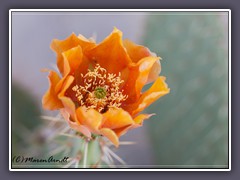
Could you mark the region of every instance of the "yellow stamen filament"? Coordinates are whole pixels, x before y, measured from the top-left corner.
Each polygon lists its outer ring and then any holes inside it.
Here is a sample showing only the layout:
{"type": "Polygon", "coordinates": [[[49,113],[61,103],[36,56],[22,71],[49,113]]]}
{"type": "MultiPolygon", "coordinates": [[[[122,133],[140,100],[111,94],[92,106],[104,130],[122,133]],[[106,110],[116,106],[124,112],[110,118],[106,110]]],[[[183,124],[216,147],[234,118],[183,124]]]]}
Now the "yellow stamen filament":
{"type": "Polygon", "coordinates": [[[123,92],[124,91],[120,90],[120,87],[124,81],[120,79],[121,73],[117,75],[112,73],[108,73],[105,68],[102,68],[98,63],[93,70],[94,71],[88,70],[88,71],[85,75],[81,74],[80,76],[84,79],[83,81],[83,85],[76,85],[71,89],[75,92],[75,96],[77,97],[79,106],[82,106],[88,109],[93,108],[103,113],[112,107],[117,107],[117,108],[121,106],[122,102],[126,100],[128,96],[123,94],[123,92]]]}

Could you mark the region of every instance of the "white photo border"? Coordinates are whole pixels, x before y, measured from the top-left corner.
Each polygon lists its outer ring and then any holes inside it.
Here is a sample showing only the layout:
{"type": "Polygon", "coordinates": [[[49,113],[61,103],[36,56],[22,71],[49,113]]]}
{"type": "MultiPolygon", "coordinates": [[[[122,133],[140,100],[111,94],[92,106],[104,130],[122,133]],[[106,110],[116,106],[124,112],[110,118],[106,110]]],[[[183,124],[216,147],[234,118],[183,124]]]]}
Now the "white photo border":
{"type": "Polygon", "coordinates": [[[9,12],[9,171],[231,171],[231,10],[229,9],[10,9],[9,12]],[[184,168],[175,169],[177,168],[170,169],[152,168],[127,168],[129,169],[121,168],[106,168],[94,169],[90,168],[82,169],[76,169],[68,168],[70,169],[60,168],[38,168],[25,168],[21,169],[21,168],[15,169],[17,168],[12,168],[12,153],[11,155],[12,149],[11,132],[12,122],[11,124],[12,118],[11,114],[12,112],[11,105],[12,99],[11,101],[12,90],[11,92],[12,84],[12,12],[90,12],[88,11],[95,12],[195,12],[228,12],[228,168],[201,168],[197,169],[191,168],[190,169],[184,168]]]}

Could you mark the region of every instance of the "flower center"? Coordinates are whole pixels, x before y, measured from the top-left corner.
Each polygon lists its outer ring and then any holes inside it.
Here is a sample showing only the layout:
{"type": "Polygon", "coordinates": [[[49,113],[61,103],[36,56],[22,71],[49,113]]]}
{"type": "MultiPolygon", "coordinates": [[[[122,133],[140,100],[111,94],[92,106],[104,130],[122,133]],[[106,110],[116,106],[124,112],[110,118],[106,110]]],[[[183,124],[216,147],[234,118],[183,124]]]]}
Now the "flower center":
{"type": "Polygon", "coordinates": [[[96,98],[101,99],[105,97],[106,97],[106,89],[103,87],[96,87],[95,91],[94,89],[94,94],[96,98]]]}
{"type": "Polygon", "coordinates": [[[93,108],[102,113],[106,112],[110,107],[117,107],[117,108],[121,106],[122,102],[126,100],[128,96],[123,94],[123,90],[121,90],[121,85],[122,85],[124,81],[120,79],[121,73],[117,75],[112,73],[108,73],[105,68],[102,68],[98,63],[94,68],[93,70],[88,70],[88,71],[85,75],[81,74],[80,75],[81,78],[83,83],[80,85],[76,84],[72,89],[78,101],[75,103],[79,106],[82,106],[88,108],[86,109],[93,108]]]}

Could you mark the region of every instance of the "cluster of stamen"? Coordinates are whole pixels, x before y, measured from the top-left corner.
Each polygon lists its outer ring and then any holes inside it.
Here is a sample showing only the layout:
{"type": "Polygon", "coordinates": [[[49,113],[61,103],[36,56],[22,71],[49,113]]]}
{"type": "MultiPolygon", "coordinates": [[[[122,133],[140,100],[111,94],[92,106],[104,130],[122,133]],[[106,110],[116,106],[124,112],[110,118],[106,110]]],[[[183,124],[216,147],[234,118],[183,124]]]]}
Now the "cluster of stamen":
{"type": "Polygon", "coordinates": [[[117,75],[112,73],[108,73],[105,68],[102,68],[98,63],[93,70],[88,70],[88,71],[85,75],[81,74],[80,75],[80,76],[83,80],[83,85],[77,85],[73,86],[72,90],[75,92],[75,95],[78,101],[78,105],[81,106],[85,107],[86,109],[93,108],[102,113],[107,111],[109,108],[113,107],[117,107],[117,108],[121,106],[122,102],[126,100],[128,96],[123,94],[123,90],[119,90],[121,86],[124,81],[120,79],[121,73],[117,75]]]}

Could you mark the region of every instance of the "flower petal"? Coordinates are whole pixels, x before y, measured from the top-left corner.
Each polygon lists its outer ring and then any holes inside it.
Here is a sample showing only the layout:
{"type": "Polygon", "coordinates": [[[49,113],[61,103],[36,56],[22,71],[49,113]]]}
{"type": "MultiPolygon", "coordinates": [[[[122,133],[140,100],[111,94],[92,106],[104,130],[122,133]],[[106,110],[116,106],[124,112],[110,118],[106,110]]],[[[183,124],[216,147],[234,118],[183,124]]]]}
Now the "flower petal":
{"type": "Polygon", "coordinates": [[[139,115],[133,119],[134,123],[130,125],[128,125],[124,127],[118,128],[113,130],[116,134],[119,137],[125,134],[128,130],[142,126],[142,124],[144,120],[149,118],[153,115],[155,114],[141,114],[139,115]]]}
{"type": "Polygon", "coordinates": [[[125,132],[126,134],[128,130],[132,129],[133,126],[135,126],[134,123],[133,125],[129,125],[119,128],[113,130],[118,137],[119,137],[125,134],[125,132]]]}
{"type": "Polygon", "coordinates": [[[150,118],[150,117],[155,114],[142,114],[138,115],[137,117],[135,117],[133,121],[134,121],[134,124],[123,127],[122,128],[114,129],[114,131],[118,137],[122,136],[123,135],[128,131],[132,129],[137,128],[141,126],[142,126],[143,120],[150,118]]]}
{"type": "Polygon", "coordinates": [[[115,129],[125,127],[134,124],[134,122],[132,118],[129,113],[123,110],[124,109],[116,108],[112,108],[107,111],[107,112],[103,114],[104,119],[103,122],[102,127],[106,128],[115,129]]]}
{"type": "Polygon", "coordinates": [[[63,76],[65,76],[69,74],[70,73],[74,73],[77,68],[78,70],[79,65],[82,63],[83,55],[82,50],[80,46],[77,46],[62,53],[64,60],[63,67],[64,65],[63,72],[63,76]]]}
{"type": "Polygon", "coordinates": [[[165,77],[161,76],[154,82],[154,83],[151,87],[150,89],[149,89],[141,95],[139,99],[136,103],[127,105],[127,106],[123,108],[130,113],[132,115],[134,115],[142,111],[143,110],[152,103],[162,96],[169,93],[170,91],[170,90],[165,82],[165,77]]]}
{"type": "Polygon", "coordinates": [[[43,108],[50,110],[54,110],[62,108],[63,106],[62,102],[59,99],[55,90],[55,88],[57,84],[60,80],[60,78],[56,72],[49,70],[49,76],[48,74],[49,84],[49,88],[42,98],[42,102],[43,108]]]}
{"type": "Polygon", "coordinates": [[[77,122],[71,121],[70,119],[70,115],[65,109],[61,109],[60,111],[65,120],[67,120],[68,123],[71,128],[85,135],[86,137],[91,138],[91,133],[88,129],[88,128],[82,125],[81,125],[77,122]]]}
{"type": "Polygon", "coordinates": [[[64,65],[62,53],[63,52],[68,50],[79,45],[82,49],[84,52],[87,49],[95,46],[95,43],[92,42],[87,40],[86,38],[78,38],[73,32],[71,35],[64,40],[60,40],[54,39],[50,45],[51,49],[55,51],[57,55],[57,65],[62,75],[64,71],[64,65]]]}
{"type": "Polygon", "coordinates": [[[137,127],[142,126],[143,121],[150,118],[152,116],[156,114],[141,114],[136,117],[134,119],[135,124],[134,127],[137,127]]]}
{"type": "Polygon", "coordinates": [[[146,84],[148,84],[156,80],[158,77],[161,71],[161,65],[159,60],[157,60],[153,65],[148,76],[148,78],[146,84]]]}
{"type": "MultiPolygon", "coordinates": [[[[128,39],[125,39],[123,42],[125,49],[126,47],[127,52],[129,55],[132,61],[132,62],[136,63],[141,60],[141,59],[146,57],[153,56],[155,57],[156,55],[149,50],[148,48],[141,45],[136,44],[128,39]]],[[[160,61],[156,61],[152,67],[152,68],[148,77],[147,84],[152,82],[155,81],[160,73],[161,69],[160,61]]]]}
{"type": "Polygon", "coordinates": [[[85,55],[83,55],[83,59],[80,65],[79,66],[76,70],[74,76],[75,76],[76,84],[80,85],[84,85],[83,84],[84,79],[81,77],[81,74],[85,74],[89,71],[88,70],[90,63],[88,59],[85,55]]]}
{"type": "Polygon", "coordinates": [[[72,48],[62,53],[63,57],[63,77],[57,85],[56,88],[56,92],[58,92],[60,91],[65,80],[68,75],[73,75],[82,73],[78,70],[81,68],[82,69],[83,67],[86,68],[85,65],[87,61],[83,61],[83,55],[82,50],[80,46],[79,46],[72,48]]]}
{"type": "Polygon", "coordinates": [[[88,58],[92,60],[92,62],[100,64],[100,66],[106,69],[109,73],[113,73],[118,74],[123,69],[128,66],[128,65],[131,61],[123,45],[122,40],[122,32],[116,28],[114,28],[113,32],[105,39],[98,45],[89,51],[87,53],[88,58]]]}
{"type": "Polygon", "coordinates": [[[74,80],[74,77],[72,76],[67,76],[64,82],[61,90],[59,94],[58,93],[58,98],[61,100],[63,105],[66,110],[71,116],[71,117],[75,122],[76,120],[75,109],[75,105],[71,99],[65,96],[65,94],[67,90],[71,85],[74,80]]]}
{"type": "Polygon", "coordinates": [[[152,55],[150,50],[147,48],[143,46],[136,44],[128,39],[125,39],[123,42],[125,49],[126,47],[127,52],[129,55],[132,61],[132,62],[136,63],[140,60],[145,57],[151,56],[152,55]]]}
{"type": "Polygon", "coordinates": [[[107,138],[117,147],[119,146],[119,141],[118,137],[115,133],[115,132],[108,128],[102,128],[100,131],[101,134],[107,138]]]}
{"type": "Polygon", "coordinates": [[[146,83],[148,79],[148,77],[151,72],[151,70],[156,61],[158,61],[159,57],[155,57],[151,56],[152,57],[146,57],[140,60],[137,64],[133,64],[129,67],[129,71],[128,78],[125,83],[123,89],[124,94],[128,94],[128,98],[125,102],[126,104],[130,103],[134,103],[139,98],[141,91],[143,87],[146,83]]]}
{"type": "Polygon", "coordinates": [[[78,107],[76,111],[77,118],[80,123],[81,124],[87,126],[90,130],[90,131],[94,133],[99,134],[99,128],[102,122],[103,116],[99,112],[94,109],[89,109],[87,110],[82,107],[78,107]]]}

